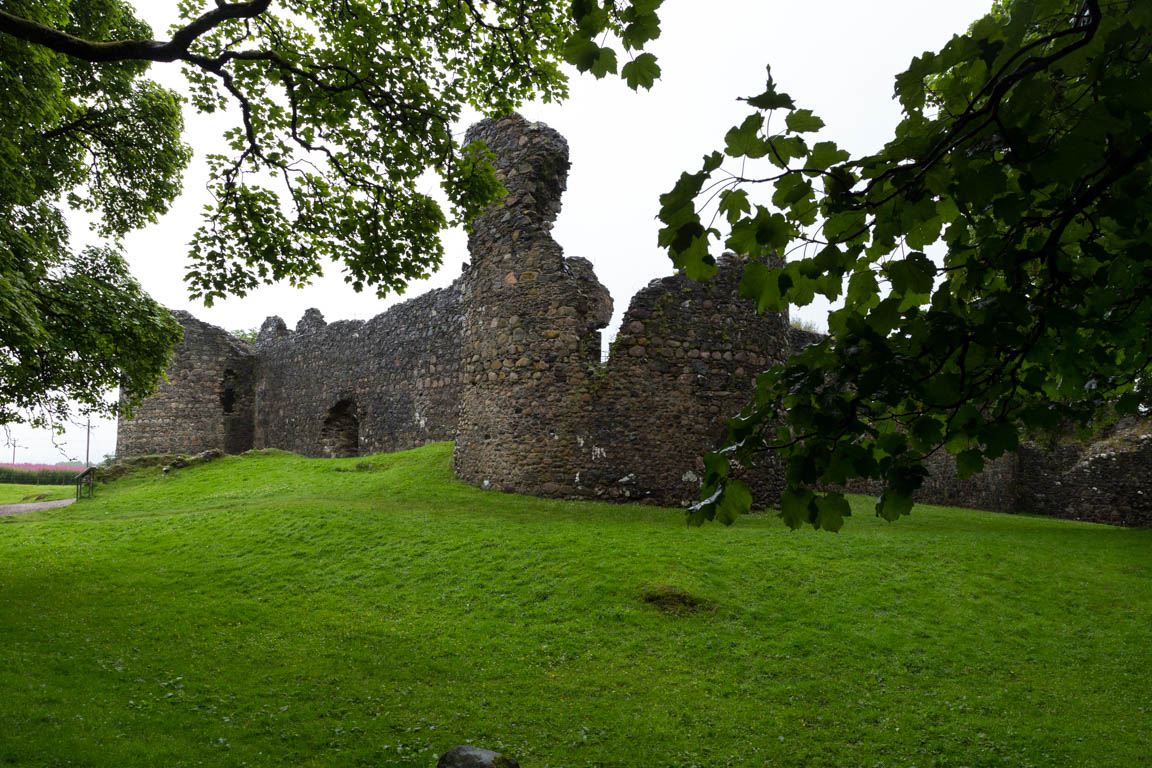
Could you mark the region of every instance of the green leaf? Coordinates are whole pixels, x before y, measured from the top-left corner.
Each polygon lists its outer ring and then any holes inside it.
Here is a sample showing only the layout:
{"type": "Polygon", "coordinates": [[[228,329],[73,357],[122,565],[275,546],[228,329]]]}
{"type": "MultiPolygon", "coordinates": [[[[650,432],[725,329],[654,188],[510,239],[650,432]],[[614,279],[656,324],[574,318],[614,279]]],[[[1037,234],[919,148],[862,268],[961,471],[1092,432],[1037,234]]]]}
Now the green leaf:
{"type": "Polygon", "coordinates": [[[973,449],[967,449],[957,454],[956,459],[957,473],[958,477],[965,479],[982,472],[984,465],[984,456],[979,450],[973,449]]]}
{"type": "Polygon", "coordinates": [[[708,253],[708,240],[706,234],[693,238],[689,247],[680,253],[678,265],[691,280],[698,282],[704,282],[711,279],[716,273],[718,268],[714,258],[708,253]]]}
{"type": "MultiPolygon", "coordinates": [[[[736,223],[746,214],[751,212],[752,208],[751,204],[748,200],[748,192],[744,189],[727,189],[720,193],[718,208],[721,213],[725,214],[730,225],[736,223]]],[[[747,251],[740,251],[746,254],[747,251]]]]}
{"type": "Polygon", "coordinates": [[[686,521],[689,526],[700,527],[706,522],[714,519],[716,515],[717,505],[723,494],[722,488],[714,488],[701,501],[688,507],[686,511],[686,521]]]}
{"type": "Polygon", "coordinates": [[[789,130],[796,133],[811,132],[815,132],[822,128],[825,124],[819,117],[815,116],[811,110],[805,109],[798,109],[788,113],[786,117],[786,124],[789,130]]]}
{"type": "Polygon", "coordinates": [[[605,77],[608,74],[615,74],[617,71],[617,58],[614,50],[606,47],[599,49],[590,68],[591,73],[598,79],[605,77]]]}
{"type": "Polygon", "coordinates": [[[706,172],[694,174],[682,173],[677,182],[671,191],[660,196],[659,201],[662,205],[660,219],[667,223],[666,212],[678,211],[686,207],[694,207],[695,198],[699,195],[704,182],[709,177],[706,172]]]}
{"type": "Polygon", "coordinates": [[[921,446],[921,450],[930,450],[942,442],[944,431],[944,422],[939,418],[929,415],[923,415],[916,419],[911,426],[911,433],[921,446]]]}
{"type": "Polygon", "coordinates": [[[750,511],[752,500],[752,495],[747,485],[739,480],[730,480],[725,484],[722,495],[718,504],[715,519],[725,525],[732,525],[740,516],[750,511]]]}
{"type": "Polygon", "coordinates": [[[767,88],[761,95],[745,99],[748,104],[753,107],[760,110],[771,110],[780,108],[791,109],[794,107],[794,102],[788,94],[780,93],[777,92],[773,83],[770,79],[767,88]]]}
{"type": "Polygon", "coordinates": [[[981,441],[984,445],[985,456],[990,459],[995,459],[1007,452],[1016,450],[1019,444],[1019,433],[1015,424],[1004,422],[993,422],[986,425],[981,429],[980,436],[981,441]]]}
{"type": "Polygon", "coordinates": [[[806,167],[815,169],[824,170],[834,165],[845,162],[852,157],[848,151],[839,149],[835,143],[830,141],[822,141],[813,145],[811,152],[806,163],[806,167]]]}
{"type": "Polygon", "coordinates": [[[563,51],[563,56],[566,61],[574,66],[581,72],[588,72],[595,64],[600,52],[600,47],[589,38],[574,34],[565,45],[563,51]]]}
{"type": "Polygon", "coordinates": [[[807,146],[801,137],[777,135],[768,139],[770,150],[769,158],[776,167],[786,168],[792,159],[805,156],[807,152],[807,146]]]}
{"type": "Polygon", "coordinates": [[[906,245],[911,248],[919,250],[936,242],[940,237],[943,221],[939,216],[933,216],[925,220],[916,222],[909,227],[906,237],[906,245]]]}
{"type": "Polygon", "coordinates": [[[772,199],[773,204],[781,208],[787,208],[800,201],[810,201],[813,197],[813,188],[811,182],[800,173],[790,173],[778,180],[772,199]]]}
{"type": "MultiPolygon", "coordinates": [[[[703,233],[704,229],[695,208],[695,200],[711,171],[705,171],[695,174],[683,173],[672,190],[660,196],[661,208],[657,217],[666,226],[660,230],[658,240],[660,247],[668,248],[675,260],[681,251],[689,247],[693,239],[703,233]]],[[[705,158],[706,169],[711,163],[711,158],[705,158]]]]}
{"type": "Polygon", "coordinates": [[[660,22],[658,17],[655,13],[634,14],[633,20],[626,25],[621,33],[621,39],[626,49],[633,50],[641,47],[648,42],[660,36],[660,22]]]}
{"type": "Polygon", "coordinates": [[[705,455],[703,460],[705,465],[706,479],[709,483],[716,484],[728,477],[731,469],[731,463],[729,458],[726,454],[714,452],[705,455]]]}
{"type": "Polygon", "coordinates": [[[908,294],[925,295],[929,294],[934,284],[937,269],[934,263],[922,252],[912,252],[904,259],[896,260],[886,265],[885,271],[891,281],[893,292],[900,295],[908,294]]]}
{"type": "Polygon", "coordinates": [[[1137,393],[1133,392],[1125,392],[1118,400],[1116,406],[1117,413],[1124,415],[1131,415],[1139,412],[1141,403],[1141,399],[1137,393]]]}
{"type": "Polygon", "coordinates": [[[634,90],[640,87],[651,89],[655,81],[662,73],[654,55],[650,53],[643,53],[623,66],[621,74],[630,88],[634,90]]]}
{"type": "Polygon", "coordinates": [[[923,107],[925,94],[925,79],[936,72],[936,64],[937,58],[935,54],[928,52],[922,56],[914,59],[908,69],[896,77],[896,94],[900,100],[902,106],[906,112],[912,112],[923,107]]]}
{"type": "Polygon", "coordinates": [[[888,489],[878,499],[876,503],[876,515],[890,522],[894,522],[901,516],[910,514],[914,502],[911,493],[902,493],[888,489]]]}
{"type": "Polygon", "coordinates": [[[814,502],[815,496],[813,492],[805,488],[789,488],[782,494],[780,502],[781,509],[779,515],[786,525],[795,531],[810,521],[814,516],[815,508],[814,502]]]}
{"type": "Polygon", "coordinates": [[[831,242],[843,242],[852,237],[868,232],[865,215],[856,211],[846,211],[848,212],[834,214],[827,217],[824,224],[823,233],[826,239],[831,242]]]}
{"type": "Polygon", "coordinates": [[[731,128],[725,136],[726,148],[726,154],[732,157],[739,157],[746,156],[753,159],[762,157],[768,152],[768,145],[765,139],[758,135],[764,124],[764,116],[755,112],[746,118],[740,126],[731,128]]]}
{"type": "Polygon", "coordinates": [[[879,286],[875,274],[869,269],[852,274],[849,280],[849,286],[846,296],[848,303],[862,308],[872,304],[879,294],[879,286]]]}
{"type": "Polygon", "coordinates": [[[831,492],[815,498],[817,509],[817,514],[814,526],[817,530],[821,528],[833,532],[838,532],[843,526],[845,517],[851,516],[851,508],[849,503],[842,494],[831,492]]]}
{"type": "Polygon", "coordinates": [[[757,311],[761,313],[768,311],[781,311],[787,307],[787,303],[783,301],[779,290],[778,271],[759,261],[750,261],[745,267],[739,289],[739,295],[757,302],[757,311]]]}
{"type": "Polygon", "coordinates": [[[733,227],[730,235],[726,242],[726,246],[735,252],[744,255],[759,256],[769,251],[779,251],[785,248],[793,235],[794,229],[783,215],[772,212],[758,205],[756,217],[750,219],[746,218],[736,223],[733,227]]]}
{"type": "Polygon", "coordinates": [[[609,20],[609,15],[606,9],[602,8],[596,0],[571,0],[571,16],[576,22],[581,33],[589,39],[596,37],[605,29],[609,20]]]}

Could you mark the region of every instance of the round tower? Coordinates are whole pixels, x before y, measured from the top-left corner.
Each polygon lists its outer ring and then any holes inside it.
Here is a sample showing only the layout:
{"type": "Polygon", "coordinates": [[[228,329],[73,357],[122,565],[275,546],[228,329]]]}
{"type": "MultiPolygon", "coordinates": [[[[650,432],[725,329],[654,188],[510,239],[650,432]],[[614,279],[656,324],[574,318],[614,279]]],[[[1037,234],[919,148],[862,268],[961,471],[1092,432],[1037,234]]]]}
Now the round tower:
{"type": "Polygon", "coordinates": [[[466,141],[483,140],[497,157],[497,172],[508,193],[503,202],[493,206],[475,221],[468,243],[472,260],[463,279],[464,339],[462,374],[464,382],[455,454],[456,474],[469,483],[515,491],[554,494],[571,484],[570,471],[579,450],[581,383],[600,359],[600,330],[611,320],[611,298],[584,259],[566,259],[550,233],[557,216],[569,166],[567,142],[557,131],[514,114],[506,118],[485,120],[469,129],[466,141]]]}

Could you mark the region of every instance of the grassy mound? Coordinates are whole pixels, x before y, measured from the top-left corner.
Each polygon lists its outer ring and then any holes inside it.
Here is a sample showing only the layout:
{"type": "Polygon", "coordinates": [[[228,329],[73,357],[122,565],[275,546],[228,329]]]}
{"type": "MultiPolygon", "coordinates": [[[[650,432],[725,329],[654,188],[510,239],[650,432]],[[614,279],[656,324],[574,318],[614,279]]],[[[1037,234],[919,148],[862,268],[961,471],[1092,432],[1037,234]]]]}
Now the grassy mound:
{"type": "Polygon", "coordinates": [[[311,460],[277,452],[226,458],[169,473],[147,468],[70,507],[6,519],[0,532],[0,765],[171,766],[429,766],[451,746],[468,743],[509,752],[527,768],[550,766],[1143,766],[1152,752],[1152,532],[926,506],[893,526],[870,517],[863,499],[843,533],[790,532],[772,518],[751,517],[730,528],[688,529],[679,510],[550,501],[479,491],[451,478],[451,446],[438,445],[402,454],[343,460],[311,460]]]}

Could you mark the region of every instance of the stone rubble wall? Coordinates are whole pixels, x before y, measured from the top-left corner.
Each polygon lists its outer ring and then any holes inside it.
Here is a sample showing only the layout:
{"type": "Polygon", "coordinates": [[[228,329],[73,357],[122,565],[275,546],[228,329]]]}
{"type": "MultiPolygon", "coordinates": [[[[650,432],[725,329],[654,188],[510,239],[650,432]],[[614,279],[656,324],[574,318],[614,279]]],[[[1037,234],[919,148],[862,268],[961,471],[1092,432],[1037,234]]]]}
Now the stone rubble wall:
{"type": "Polygon", "coordinates": [[[925,502],[1004,512],[1052,516],[1069,519],[1129,526],[1152,526],[1152,420],[1129,418],[1111,426],[1089,439],[1067,438],[1055,447],[1025,443],[1015,452],[987,464],[982,474],[963,480],[956,477],[954,460],[946,454],[936,457],[929,468],[931,473],[920,493],[919,499],[925,502]]]}
{"type": "Polygon", "coordinates": [[[968,478],[960,478],[956,471],[956,464],[953,456],[941,450],[929,458],[926,464],[929,473],[916,497],[918,501],[937,505],[954,506],[994,511],[1010,511],[1014,508],[1016,493],[1016,481],[1019,474],[1019,454],[1011,453],[986,463],[982,473],[968,478]]]}
{"type": "MultiPolygon", "coordinates": [[[[1088,439],[1067,438],[1053,447],[1024,442],[1015,452],[986,463],[983,473],[969,478],[958,478],[954,457],[941,450],[926,462],[929,474],[916,496],[917,502],[1009,513],[1030,514],[1117,525],[1144,527],[1152,526],[1152,420],[1129,418],[1088,439]]],[[[873,496],[881,492],[878,482],[853,481],[847,490],[873,496]]]]}
{"type": "Polygon", "coordinates": [[[214,449],[234,454],[252,448],[253,381],[252,373],[255,356],[251,347],[221,329],[198,320],[186,312],[178,311],[173,313],[183,327],[183,338],[174,350],[173,361],[157,391],[140,405],[132,419],[121,418],[118,425],[116,453],[119,458],[155,454],[194,453],[214,449]]]}
{"type": "Polygon", "coordinates": [[[818,342],[825,338],[824,334],[805,330],[793,327],[789,329],[789,340],[791,348],[797,351],[801,350],[805,347],[818,342]]]}
{"type": "MultiPolygon", "coordinates": [[[[719,447],[726,434],[726,420],[746,405],[753,388],[755,374],[788,358],[788,319],[786,315],[758,315],[752,302],[737,295],[743,264],[730,256],[721,259],[717,276],[703,285],[680,275],[652,281],[633,298],[607,360],[587,382],[579,405],[583,418],[583,439],[576,457],[575,490],[582,495],[620,499],[651,499],[668,505],[697,501],[704,453],[719,447]]],[[[783,487],[782,464],[768,460],[746,477],[761,498],[775,498],[783,487]]]]}
{"type": "Polygon", "coordinates": [[[1024,446],[1018,451],[1019,471],[1016,477],[1014,511],[1118,525],[1152,527],[1152,420],[1130,418],[1123,421],[1103,437],[1086,444],[1082,442],[1059,446],[1047,451],[1035,446],[1024,446]]]}
{"type": "Polygon", "coordinates": [[[327,419],[339,410],[347,411],[358,423],[358,455],[401,450],[454,438],[460,392],[460,327],[459,290],[450,288],[431,292],[394,307],[369,321],[343,321],[325,324],[318,311],[310,309],[294,332],[287,332],[278,317],[267,320],[256,346],[254,448],[274,447],[316,457],[333,455],[322,437],[327,419]]]}

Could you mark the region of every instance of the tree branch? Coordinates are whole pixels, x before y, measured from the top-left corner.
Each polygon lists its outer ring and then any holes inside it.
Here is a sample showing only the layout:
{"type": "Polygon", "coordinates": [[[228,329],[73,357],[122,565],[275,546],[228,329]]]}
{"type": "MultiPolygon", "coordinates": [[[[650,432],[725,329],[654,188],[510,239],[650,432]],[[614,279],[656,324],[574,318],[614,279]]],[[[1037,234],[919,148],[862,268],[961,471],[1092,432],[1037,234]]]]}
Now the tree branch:
{"type": "Polygon", "coordinates": [[[93,63],[102,62],[137,60],[171,62],[186,57],[193,41],[228,20],[253,18],[265,12],[271,4],[271,0],[252,0],[248,2],[230,3],[218,2],[216,8],[205,13],[177,31],[170,41],[140,40],[114,41],[90,41],[0,10],[0,32],[72,57],[93,63]]]}

